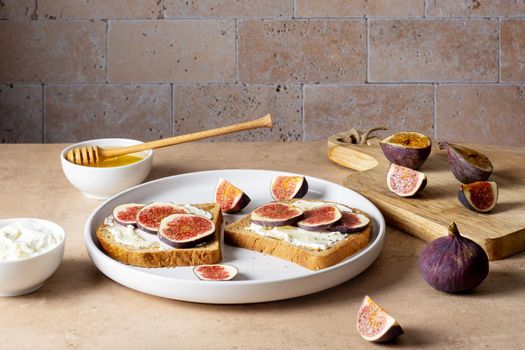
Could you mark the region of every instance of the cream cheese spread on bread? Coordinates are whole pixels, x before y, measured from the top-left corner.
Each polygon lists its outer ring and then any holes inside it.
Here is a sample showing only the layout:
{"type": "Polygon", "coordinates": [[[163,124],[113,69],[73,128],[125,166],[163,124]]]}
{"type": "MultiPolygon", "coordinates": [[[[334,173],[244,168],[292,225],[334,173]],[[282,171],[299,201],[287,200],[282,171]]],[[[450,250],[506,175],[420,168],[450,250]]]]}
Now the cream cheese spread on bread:
{"type": "Polygon", "coordinates": [[[252,223],[247,229],[261,236],[269,237],[281,240],[293,245],[304,248],[315,250],[324,250],[333,246],[347,237],[346,235],[336,231],[335,232],[319,231],[308,231],[298,227],[290,226],[265,227],[252,223]]]}
{"type": "MultiPolygon", "coordinates": [[[[112,235],[113,239],[119,243],[138,249],[172,249],[174,248],[159,241],[156,235],[146,233],[139,229],[131,225],[124,226],[114,221],[112,216],[107,217],[104,222],[104,223],[108,232],[112,235]]],[[[190,213],[203,216],[212,219],[212,214],[209,212],[188,204],[176,204],[184,207],[190,211],[190,213]]]]}

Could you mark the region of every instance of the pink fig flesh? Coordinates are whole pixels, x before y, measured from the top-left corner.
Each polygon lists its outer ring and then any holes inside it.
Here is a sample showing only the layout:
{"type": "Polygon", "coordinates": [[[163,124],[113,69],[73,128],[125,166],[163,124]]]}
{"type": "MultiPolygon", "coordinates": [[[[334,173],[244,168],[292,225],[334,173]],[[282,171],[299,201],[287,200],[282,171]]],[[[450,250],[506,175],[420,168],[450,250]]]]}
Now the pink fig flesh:
{"type": "Polygon", "coordinates": [[[141,208],[137,214],[137,226],[142,230],[147,233],[156,234],[161,222],[164,218],[173,214],[182,213],[189,213],[188,209],[182,206],[176,205],[171,203],[153,202],[141,208]]]}
{"type": "Polygon", "coordinates": [[[368,296],[365,296],[358,312],[357,325],[357,329],[360,335],[366,340],[373,342],[385,342],[390,341],[396,338],[404,332],[399,323],[368,296]]]}
{"type": "Polygon", "coordinates": [[[485,181],[481,181],[468,184],[462,184],[458,192],[458,199],[465,207],[471,210],[483,213],[488,212],[494,208],[497,202],[498,192],[497,184],[495,182],[485,181]]]}
{"type": "Polygon", "coordinates": [[[348,233],[353,233],[358,232],[366,228],[370,223],[370,219],[366,216],[362,214],[355,213],[349,212],[342,212],[342,217],[339,223],[335,224],[328,229],[331,231],[335,231],[347,234],[348,233]]]}
{"type": "Polygon", "coordinates": [[[175,248],[189,248],[207,242],[212,239],[215,233],[215,225],[213,221],[203,216],[192,214],[173,214],[163,219],[158,230],[158,236],[159,240],[175,248]]]}
{"type": "Polygon", "coordinates": [[[424,173],[391,163],[387,173],[387,186],[390,191],[402,197],[410,197],[414,196],[422,190],[423,190],[427,183],[427,179],[424,173]]]}
{"type": "Polygon", "coordinates": [[[122,204],[118,206],[113,209],[113,217],[116,222],[122,225],[130,225],[137,226],[137,214],[144,206],[144,204],[130,203],[122,204]]]}
{"type": "Polygon", "coordinates": [[[235,266],[231,265],[221,264],[215,264],[213,265],[200,265],[193,268],[193,271],[198,278],[205,281],[227,281],[232,279],[238,274],[238,270],[235,266]]]}
{"type": "Polygon", "coordinates": [[[271,193],[272,197],[276,200],[289,200],[295,198],[301,198],[305,196],[308,190],[308,184],[304,176],[283,176],[285,175],[272,178],[271,183],[271,193]]]}
{"type": "Polygon", "coordinates": [[[251,220],[253,224],[269,227],[292,225],[296,224],[303,216],[303,211],[300,209],[292,205],[284,203],[268,203],[254,210],[251,214],[251,220]]]}
{"type": "Polygon", "coordinates": [[[250,203],[251,199],[240,189],[228,181],[220,177],[215,189],[214,201],[220,205],[222,211],[226,213],[232,213],[237,212],[243,209],[250,203]]]}
{"type": "Polygon", "coordinates": [[[332,205],[324,205],[317,207],[313,208],[304,212],[304,219],[298,222],[297,224],[301,229],[312,231],[325,230],[329,228],[341,220],[342,215],[338,208],[332,205]]]}

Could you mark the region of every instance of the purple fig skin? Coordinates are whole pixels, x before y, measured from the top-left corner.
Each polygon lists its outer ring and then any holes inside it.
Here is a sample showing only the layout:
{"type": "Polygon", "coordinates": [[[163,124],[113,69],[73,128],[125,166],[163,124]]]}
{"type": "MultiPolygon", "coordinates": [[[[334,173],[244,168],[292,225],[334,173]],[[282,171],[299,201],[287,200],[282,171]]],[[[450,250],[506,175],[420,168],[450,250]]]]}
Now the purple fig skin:
{"type": "Polygon", "coordinates": [[[348,218],[354,217],[357,215],[361,215],[363,214],[349,213],[342,212],[342,217],[340,222],[332,226],[327,230],[331,231],[335,231],[340,232],[345,234],[358,232],[361,231],[367,227],[370,223],[370,221],[369,221],[365,224],[362,223],[361,220],[357,223],[350,225],[346,224],[346,221],[349,221],[348,218]]]}
{"type": "Polygon", "coordinates": [[[238,212],[245,208],[251,201],[251,199],[247,194],[243,192],[240,199],[238,201],[236,205],[230,209],[222,209],[223,212],[227,213],[231,213],[238,212]]]}
{"type": "Polygon", "coordinates": [[[295,193],[293,197],[287,198],[277,198],[274,194],[273,188],[274,184],[273,183],[273,178],[272,180],[270,193],[273,199],[276,200],[289,200],[295,198],[303,198],[306,194],[308,192],[309,186],[307,181],[305,177],[302,177],[302,181],[299,190],[295,193]]]}
{"type": "Polygon", "coordinates": [[[386,332],[380,337],[374,340],[372,340],[372,342],[379,343],[389,342],[393,340],[404,333],[404,331],[400,325],[394,325],[386,332]]]}
{"type": "MultiPolygon", "coordinates": [[[[450,144],[446,142],[442,142],[438,144],[440,149],[447,149],[447,158],[449,166],[455,178],[459,181],[465,184],[480,181],[486,181],[490,177],[492,170],[488,171],[474,166],[467,161],[455,148],[461,148],[468,151],[478,153],[477,151],[461,146],[450,144]]],[[[493,166],[487,158],[491,168],[493,166]]]]}
{"type": "Polygon", "coordinates": [[[213,238],[215,232],[212,232],[206,235],[197,237],[196,239],[183,241],[174,241],[169,239],[165,237],[159,232],[158,235],[159,240],[164,243],[174,248],[189,248],[194,247],[200,244],[205,243],[209,241],[213,238]]]}
{"type": "Polygon", "coordinates": [[[214,198],[214,202],[220,204],[222,212],[227,213],[233,213],[238,212],[245,208],[251,201],[251,199],[248,195],[225,179],[219,178],[218,182],[215,189],[214,198]],[[218,191],[225,189],[220,185],[224,186],[228,186],[232,187],[236,189],[240,192],[240,198],[237,196],[234,197],[232,202],[231,207],[223,207],[226,205],[218,199],[218,191]],[[239,200],[235,201],[236,197],[239,200]]]}
{"type": "Polygon", "coordinates": [[[386,158],[392,163],[416,170],[424,163],[431,153],[431,139],[425,136],[425,135],[413,132],[403,132],[401,133],[393,134],[380,142],[381,149],[386,158]],[[425,138],[428,140],[428,145],[424,147],[413,147],[397,143],[390,143],[389,139],[398,137],[402,135],[403,140],[411,140],[425,138]]]}
{"type": "Polygon", "coordinates": [[[445,237],[441,237],[431,242],[424,248],[419,257],[418,263],[419,271],[426,282],[435,289],[449,293],[460,293],[470,291],[479,285],[486,277],[489,271],[489,263],[488,258],[484,250],[475,242],[465,237],[461,236],[454,222],[449,227],[449,235],[445,237]]]}

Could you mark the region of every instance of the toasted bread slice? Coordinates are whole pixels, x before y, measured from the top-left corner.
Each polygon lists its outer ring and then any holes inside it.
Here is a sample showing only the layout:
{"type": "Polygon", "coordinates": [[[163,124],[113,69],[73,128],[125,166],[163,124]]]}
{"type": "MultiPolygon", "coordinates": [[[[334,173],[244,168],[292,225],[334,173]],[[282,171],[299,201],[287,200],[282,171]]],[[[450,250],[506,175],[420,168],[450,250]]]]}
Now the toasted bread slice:
{"type": "MultiPolygon", "coordinates": [[[[263,253],[284,259],[292,262],[312,270],[319,270],[336,264],[366,247],[372,239],[372,222],[365,228],[361,231],[354,233],[347,234],[346,238],[327,249],[318,251],[293,245],[285,241],[270,237],[262,236],[247,229],[251,224],[251,214],[248,214],[238,221],[226,226],[224,232],[224,239],[227,244],[263,253]]],[[[368,216],[367,214],[357,209],[352,208],[353,211],[368,216]]],[[[314,202],[321,202],[318,199],[314,202]]]]}
{"type": "Polygon", "coordinates": [[[159,267],[192,266],[206,264],[214,264],[218,263],[222,260],[221,241],[220,237],[222,225],[222,213],[218,204],[213,203],[211,204],[194,204],[194,206],[203,210],[210,212],[216,228],[214,236],[212,240],[202,245],[191,248],[183,248],[179,249],[175,248],[156,248],[138,248],[118,242],[107,229],[107,225],[103,223],[98,227],[96,234],[99,241],[104,251],[112,258],[122,263],[135,266],[152,268],[159,267]]]}

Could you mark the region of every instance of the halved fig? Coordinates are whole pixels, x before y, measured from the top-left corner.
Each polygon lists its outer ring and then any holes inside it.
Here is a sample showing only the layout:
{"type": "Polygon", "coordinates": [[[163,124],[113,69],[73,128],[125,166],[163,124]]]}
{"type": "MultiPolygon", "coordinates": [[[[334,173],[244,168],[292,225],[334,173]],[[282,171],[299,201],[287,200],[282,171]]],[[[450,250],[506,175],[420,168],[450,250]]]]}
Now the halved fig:
{"type": "Polygon", "coordinates": [[[332,205],[326,204],[328,205],[323,205],[304,211],[304,219],[298,222],[297,225],[304,230],[313,231],[325,230],[341,220],[342,215],[338,208],[332,205]]]}
{"type": "Polygon", "coordinates": [[[382,140],[380,143],[382,150],[386,158],[392,163],[413,169],[419,168],[425,161],[431,153],[431,139],[425,135],[417,132],[401,132],[392,135],[382,140]]]}
{"type": "Polygon", "coordinates": [[[354,233],[362,230],[367,227],[370,223],[370,219],[366,216],[362,214],[347,212],[341,212],[342,216],[340,222],[334,225],[329,228],[330,231],[336,231],[347,234],[348,233],[354,233]]]}
{"type": "Polygon", "coordinates": [[[113,209],[113,217],[116,222],[124,226],[129,225],[137,226],[136,218],[138,211],[146,205],[142,204],[132,203],[128,203],[126,204],[122,204],[118,206],[113,209]]]}
{"type": "Polygon", "coordinates": [[[215,231],[215,225],[213,221],[203,216],[194,214],[174,214],[162,219],[158,232],[158,236],[159,240],[175,248],[189,248],[207,242],[213,238],[215,231]]]}
{"type": "Polygon", "coordinates": [[[210,281],[227,281],[232,279],[238,274],[238,270],[235,266],[231,265],[223,264],[215,264],[211,265],[200,265],[193,268],[193,271],[197,277],[201,280],[210,281]]]}
{"type": "Polygon", "coordinates": [[[486,181],[480,181],[469,184],[462,184],[458,192],[458,199],[465,207],[471,210],[484,213],[493,209],[496,204],[498,196],[498,190],[496,182],[486,181]]]}
{"type": "Polygon", "coordinates": [[[219,178],[215,190],[214,201],[220,205],[222,211],[228,213],[238,212],[248,205],[251,200],[243,191],[232,184],[228,181],[222,178],[219,178]]]}
{"type": "Polygon", "coordinates": [[[387,186],[390,191],[402,197],[412,197],[422,190],[427,185],[427,179],[424,173],[392,163],[389,168],[387,174],[387,186]]]}
{"type": "Polygon", "coordinates": [[[251,220],[254,224],[267,227],[283,226],[288,225],[293,225],[303,217],[303,210],[292,205],[284,203],[268,203],[254,210],[251,214],[251,220]]]}
{"type": "Polygon", "coordinates": [[[138,211],[136,218],[137,226],[142,230],[147,233],[156,234],[159,228],[161,221],[165,218],[171,215],[176,214],[189,213],[188,209],[182,206],[170,203],[154,202],[145,206],[138,211]]]}
{"type": "Polygon", "coordinates": [[[308,184],[306,178],[303,176],[285,176],[283,175],[272,178],[271,183],[271,193],[272,197],[276,200],[289,200],[293,198],[301,198],[305,196],[308,190],[308,184]]]}
{"type": "Polygon", "coordinates": [[[439,149],[447,149],[447,157],[449,166],[453,174],[459,182],[466,183],[466,184],[478,181],[484,181],[488,179],[493,171],[493,166],[488,157],[478,151],[466,147],[445,142],[439,142],[439,149]]]}
{"type": "Polygon", "coordinates": [[[404,332],[399,323],[368,296],[365,296],[358,312],[357,323],[357,329],[359,333],[365,340],[373,342],[385,342],[390,341],[404,333],[404,332]]]}

